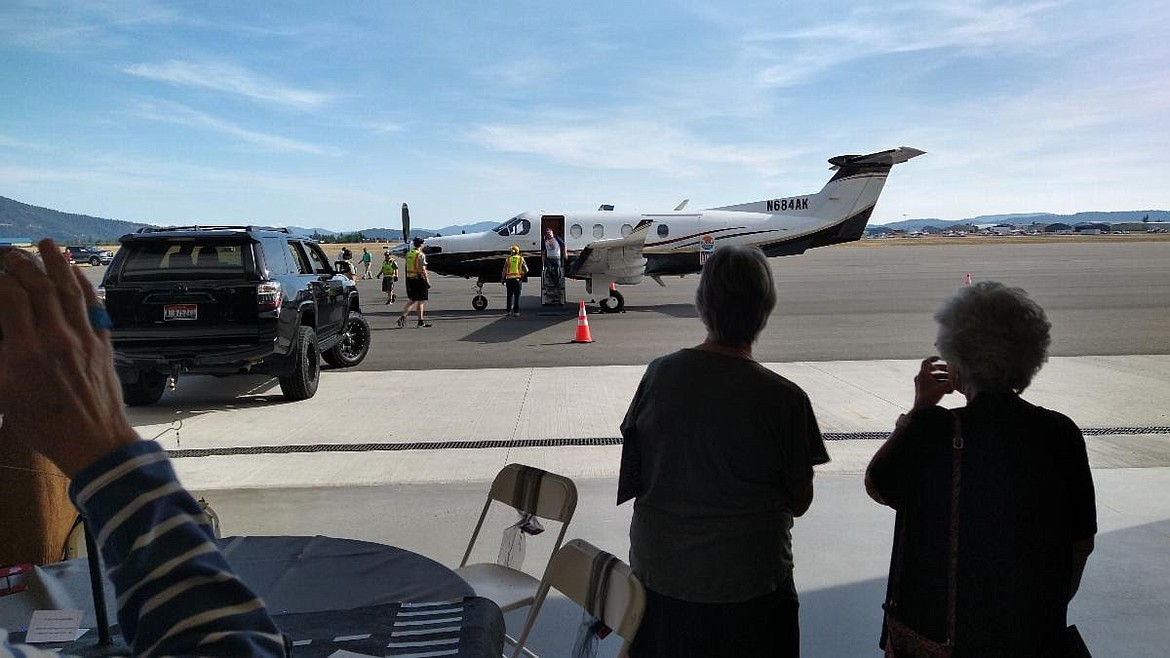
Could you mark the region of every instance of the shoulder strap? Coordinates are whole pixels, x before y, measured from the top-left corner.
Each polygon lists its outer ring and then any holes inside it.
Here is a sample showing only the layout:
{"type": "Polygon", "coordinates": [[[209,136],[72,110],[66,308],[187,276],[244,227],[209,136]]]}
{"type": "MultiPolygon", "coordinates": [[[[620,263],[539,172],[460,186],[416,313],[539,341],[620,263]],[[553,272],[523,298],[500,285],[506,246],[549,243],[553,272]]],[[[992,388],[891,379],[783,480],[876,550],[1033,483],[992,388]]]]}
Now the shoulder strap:
{"type": "Polygon", "coordinates": [[[947,619],[947,644],[953,647],[954,643],[956,624],[957,588],[959,536],[961,466],[964,441],[960,419],[957,413],[953,413],[954,417],[954,426],[952,458],[952,490],[949,551],[947,619]]]}

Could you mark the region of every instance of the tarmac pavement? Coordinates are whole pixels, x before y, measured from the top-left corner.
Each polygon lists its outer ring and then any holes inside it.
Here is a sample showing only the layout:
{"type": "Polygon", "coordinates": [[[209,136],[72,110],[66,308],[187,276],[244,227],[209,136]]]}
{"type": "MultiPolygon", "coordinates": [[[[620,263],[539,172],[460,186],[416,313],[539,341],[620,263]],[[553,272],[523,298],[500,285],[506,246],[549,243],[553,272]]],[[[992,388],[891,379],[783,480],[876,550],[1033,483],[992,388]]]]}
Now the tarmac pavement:
{"type": "MultiPolygon", "coordinates": [[[[386,542],[422,553],[455,567],[493,476],[505,463],[522,462],[567,475],[577,480],[582,499],[568,536],[585,538],[621,557],[627,556],[630,505],[615,507],[618,427],[644,366],[580,367],[368,372],[325,371],[317,397],[293,404],[284,403],[274,381],[263,378],[189,378],[159,406],[130,409],[131,419],[143,437],[155,437],[179,457],[174,462],[185,485],[209,500],[222,520],[224,534],[321,534],[386,542]]],[[[1170,643],[1170,496],[1170,355],[1052,358],[1024,397],[1067,414],[1085,430],[1097,488],[1100,534],[1081,589],[1069,613],[1097,655],[1163,656],[1170,643]]],[[[915,360],[768,363],[809,392],[833,461],[817,469],[817,497],[809,513],[797,521],[794,537],[805,656],[874,656],[892,531],[892,512],[869,501],[861,485],[861,471],[898,414],[910,407],[915,360]]],[[[580,615],[568,601],[552,598],[532,643],[543,655],[567,656],[580,615]]],[[[547,557],[533,540],[527,564],[534,573],[547,557]]],[[[513,519],[494,514],[485,527],[503,529],[513,519]]],[[[519,629],[521,613],[508,615],[510,629],[519,629]]],[[[613,655],[617,643],[608,640],[599,655],[613,655]]]]}

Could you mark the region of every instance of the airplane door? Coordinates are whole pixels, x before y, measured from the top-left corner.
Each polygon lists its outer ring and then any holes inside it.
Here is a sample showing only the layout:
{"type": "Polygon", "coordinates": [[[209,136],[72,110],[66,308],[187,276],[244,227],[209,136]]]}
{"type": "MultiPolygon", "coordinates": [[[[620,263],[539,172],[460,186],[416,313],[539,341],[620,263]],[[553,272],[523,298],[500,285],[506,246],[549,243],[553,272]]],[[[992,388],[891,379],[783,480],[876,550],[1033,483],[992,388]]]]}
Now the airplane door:
{"type": "Polygon", "coordinates": [[[565,220],[564,216],[542,216],[539,241],[541,258],[541,305],[563,305],[565,301],[566,286],[565,281],[565,271],[567,251],[565,249],[565,220]],[[557,248],[552,250],[554,254],[550,255],[545,239],[547,230],[551,230],[558,243],[557,248]],[[560,254],[556,253],[559,248],[560,254]]]}

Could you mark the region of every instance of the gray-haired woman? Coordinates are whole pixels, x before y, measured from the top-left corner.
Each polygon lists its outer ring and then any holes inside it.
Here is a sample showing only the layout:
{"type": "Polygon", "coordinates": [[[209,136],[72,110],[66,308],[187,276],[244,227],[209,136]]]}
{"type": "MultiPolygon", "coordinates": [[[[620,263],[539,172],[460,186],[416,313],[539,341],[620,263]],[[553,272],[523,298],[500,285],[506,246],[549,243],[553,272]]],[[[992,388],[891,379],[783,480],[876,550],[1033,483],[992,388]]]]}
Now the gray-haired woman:
{"type": "Polygon", "coordinates": [[[810,402],[801,388],[753,360],[752,347],[777,301],[774,283],[766,257],[756,248],[727,246],[718,248],[704,266],[695,303],[708,335],[702,344],[655,359],[648,366],[620,429],[624,438],[617,504],[636,498],[630,532],[630,564],[647,589],[647,610],[631,651],[631,656],[799,656],[799,627],[790,533],[794,518],[808,510],[813,497],[813,465],[829,461],[810,402]]]}
{"type": "MultiPolygon", "coordinates": [[[[897,616],[912,628],[939,642],[948,637],[948,600],[954,590],[954,656],[1064,656],[1067,605],[1077,590],[1096,530],[1094,490],[1083,437],[1075,424],[1062,414],[1029,404],[1019,396],[1047,358],[1050,325],[1043,310],[1021,290],[990,281],[962,289],[936,312],[938,357],[925,358],[916,377],[914,409],[898,419],[895,431],[874,456],[866,472],[866,489],[874,500],[897,510],[894,553],[891,561],[890,596],[897,616]],[[953,476],[956,460],[959,466],[957,579],[953,587],[948,586],[953,476]],[[967,406],[951,411],[937,405],[943,396],[956,391],[966,396],[967,406]]],[[[883,629],[883,647],[887,644],[888,629],[883,629]]]]}

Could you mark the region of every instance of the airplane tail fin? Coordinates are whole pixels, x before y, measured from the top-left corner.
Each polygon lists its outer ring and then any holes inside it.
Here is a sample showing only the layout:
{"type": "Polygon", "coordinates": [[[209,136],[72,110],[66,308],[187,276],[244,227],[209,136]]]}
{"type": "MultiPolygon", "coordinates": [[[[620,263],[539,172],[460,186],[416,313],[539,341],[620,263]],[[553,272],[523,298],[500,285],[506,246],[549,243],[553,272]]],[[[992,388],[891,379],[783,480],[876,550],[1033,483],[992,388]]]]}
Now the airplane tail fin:
{"type": "Polygon", "coordinates": [[[841,155],[828,159],[835,173],[820,191],[814,194],[772,199],[712,209],[731,211],[789,215],[814,218],[831,222],[824,229],[817,231],[806,246],[814,247],[858,240],[862,234],[884,185],[887,174],[893,166],[907,161],[925,153],[919,149],[903,146],[898,148],[862,155],[841,155]]]}

